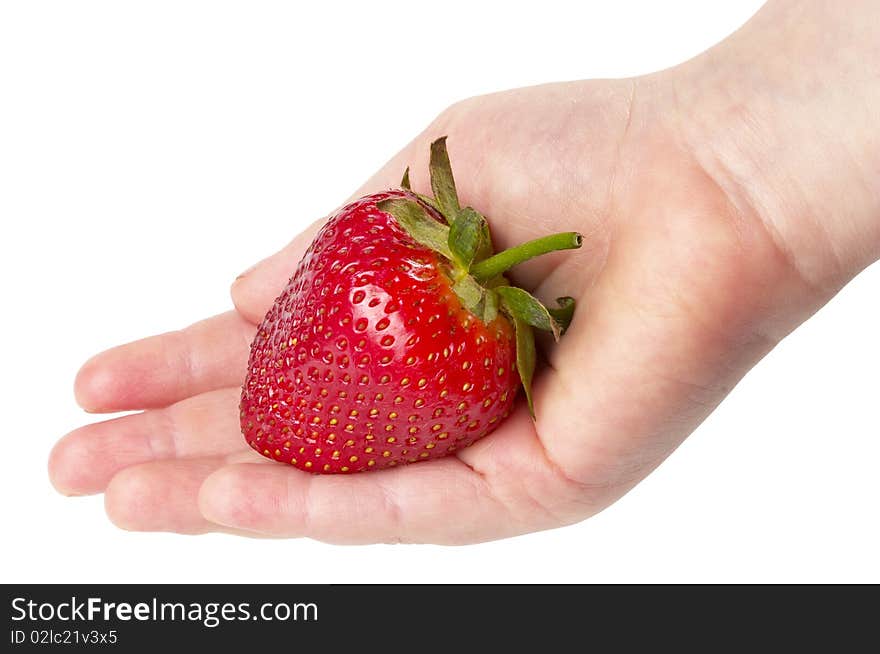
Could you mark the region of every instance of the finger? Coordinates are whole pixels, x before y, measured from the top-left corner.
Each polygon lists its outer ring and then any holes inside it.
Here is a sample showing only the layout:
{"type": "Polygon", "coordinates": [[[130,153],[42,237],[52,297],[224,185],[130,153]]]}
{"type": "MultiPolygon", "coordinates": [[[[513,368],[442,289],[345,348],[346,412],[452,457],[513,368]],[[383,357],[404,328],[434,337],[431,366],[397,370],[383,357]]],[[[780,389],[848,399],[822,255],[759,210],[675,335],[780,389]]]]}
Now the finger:
{"type": "Polygon", "coordinates": [[[49,459],[49,475],[54,486],[62,493],[68,495],[85,495],[103,491],[113,477],[125,468],[150,461],[224,454],[247,448],[240,431],[238,409],[240,391],[237,387],[215,391],[193,397],[163,409],[157,409],[84,426],[66,435],[54,446],[49,459]]]}
{"type": "Polygon", "coordinates": [[[84,364],[77,376],[74,387],[77,402],[89,412],[107,412],[161,407],[196,394],[241,383],[245,373],[250,341],[254,332],[254,327],[235,312],[231,311],[194,324],[184,329],[147,338],[111,349],[97,355],[84,364]]]}
{"type": "Polygon", "coordinates": [[[105,493],[105,509],[110,520],[121,529],[140,531],[166,531],[187,534],[200,534],[215,531],[234,531],[212,523],[205,519],[199,511],[197,500],[199,489],[206,478],[228,461],[222,456],[196,459],[152,462],[127,468],[114,476],[105,493]]]}
{"type": "Polygon", "coordinates": [[[501,510],[489,494],[481,478],[456,458],[447,459],[371,473],[352,475],[311,475],[288,466],[244,464],[224,466],[207,478],[199,494],[199,505],[204,518],[225,526],[280,537],[309,537],[329,542],[351,544],[381,542],[421,541],[447,543],[478,541],[488,537],[488,519],[496,524],[504,519],[501,510]]]}
{"type": "MultiPolygon", "coordinates": [[[[221,467],[206,480],[198,496],[201,510],[206,519],[231,527],[273,536],[296,537],[304,536],[335,543],[414,542],[460,544],[510,536],[575,521],[572,496],[550,499],[555,492],[552,480],[535,484],[547,460],[535,450],[536,440],[526,411],[521,412],[484,441],[495,441],[496,447],[519,449],[499,459],[518,462],[487,467],[485,474],[469,467],[461,459],[451,456],[428,462],[355,475],[310,475],[288,466],[240,464],[221,467]],[[519,472],[529,470],[527,485],[519,472]],[[533,453],[538,455],[537,464],[527,460],[533,453]]],[[[475,458],[487,461],[497,455],[498,451],[475,458]]]]}

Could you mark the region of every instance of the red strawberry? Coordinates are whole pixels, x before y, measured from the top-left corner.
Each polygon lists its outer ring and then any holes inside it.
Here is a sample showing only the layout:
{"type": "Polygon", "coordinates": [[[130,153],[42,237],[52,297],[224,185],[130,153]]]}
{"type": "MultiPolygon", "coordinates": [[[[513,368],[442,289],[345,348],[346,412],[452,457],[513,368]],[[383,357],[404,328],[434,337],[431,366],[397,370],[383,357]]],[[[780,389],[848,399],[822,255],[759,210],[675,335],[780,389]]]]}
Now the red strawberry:
{"type": "Polygon", "coordinates": [[[240,406],[241,426],[248,444],[265,456],[314,472],[356,472],[435,458],[467,446],[491,432],[509,414],[519,383],[523,383],[531,410],[530,385],[535,356],[532,326],[548,329],[558,336],[569,323],[575,305],[570,298],[559,298],[560,309],[548,309],[523,290],[511,286],[502,273],[512,265],[542,253],[580,246],[580,235],[570,233],[551,236],[493,255],[486,220],[472,209],[459,206],[443,138],[431,145],[432,199],[411,192],[406,173],[400,189],[366,196],[337,211],[319,232],[285,288],[264,319],[253,342],[240,406]]]}

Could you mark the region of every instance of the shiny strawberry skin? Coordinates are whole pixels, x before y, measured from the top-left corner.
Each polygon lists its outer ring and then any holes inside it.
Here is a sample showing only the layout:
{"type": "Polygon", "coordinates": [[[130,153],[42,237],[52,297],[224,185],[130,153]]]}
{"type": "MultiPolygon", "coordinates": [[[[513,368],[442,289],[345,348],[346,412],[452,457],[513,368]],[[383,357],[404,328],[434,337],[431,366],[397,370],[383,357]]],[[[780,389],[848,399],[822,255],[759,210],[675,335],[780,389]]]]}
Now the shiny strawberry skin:
{"type": "Polygon", "coordinates": [[[448,271],[436,253],[416,243],[391,216],[375,206],[384,199],[416,197],[407,191],[390,191],[364,197],[337,211],[319,232],[287,285],[265,317],[252,344],[246,381],[243,387],[240,408],[241,428],[249,445],[264,456],[315,473],[345,473],[373,470],[440,457],[465,447],[493,431],[508,414],[519,386],[513,329],[502,313],[487,326],[464,308],[452,289],[448,271]]]}

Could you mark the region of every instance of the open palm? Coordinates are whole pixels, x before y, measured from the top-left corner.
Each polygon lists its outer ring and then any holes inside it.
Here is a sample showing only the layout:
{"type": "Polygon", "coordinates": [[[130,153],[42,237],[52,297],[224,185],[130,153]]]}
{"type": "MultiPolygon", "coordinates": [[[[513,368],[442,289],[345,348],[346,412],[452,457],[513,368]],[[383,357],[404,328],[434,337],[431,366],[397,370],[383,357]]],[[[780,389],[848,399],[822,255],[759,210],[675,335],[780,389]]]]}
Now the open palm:
{"type": "Polygon", "coordinates": [[[450,108],[357,193],[394,187],[408,164],[415,190],[428,191],[426,154],[430,140],[446,134],[462,200],[489,217],[498,249],[549,233],[576,229],[585,236],[579,252],[554,254],[519,266],[511,277],[545,301],[564,295],[576,296],[579,310],[560,344],[547,343],[534,385],[537,420],[533,423],[523,405],[489,437],[445,459],[358,475],[317,476],[267,461],[250,450],[240,433],[237,409],[250,341],[258,323],[295,268],[317,226],[237,280],[232,289],[236,310],[183,329],[116,348],[89,360],[76,379],[77,400],[95,412],[144,409],[139,413],[83,427],[63,437],[52,453],[49,470],[55,487],[67,494],[105,493],[108,516],[125,529],[189,532],[223,531],[268,536],[306,536],[333,542],[404,541],[462,543],[493,539],[577,522],[608,506],[659,464],[715,407],[744,373],[792,327],[769,310],[779,295],[810,292],[757,214],[735,201],[708,166],[668,88],[673,82],[662,76],[648,79],[557,84],[476,98],[450,108]]]}

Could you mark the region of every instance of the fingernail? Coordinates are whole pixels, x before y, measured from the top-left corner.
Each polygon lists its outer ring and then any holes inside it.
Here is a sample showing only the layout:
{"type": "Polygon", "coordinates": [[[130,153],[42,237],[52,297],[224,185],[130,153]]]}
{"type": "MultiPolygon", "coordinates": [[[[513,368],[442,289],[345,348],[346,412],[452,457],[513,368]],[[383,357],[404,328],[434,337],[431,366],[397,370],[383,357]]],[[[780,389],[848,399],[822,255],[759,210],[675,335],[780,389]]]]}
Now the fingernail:
{"type": "Polygon", "coordinates": [[[235,279],[236,282],[252,272],[259,266],[259,262],[249,267],[240,273],[235,279]]]}

